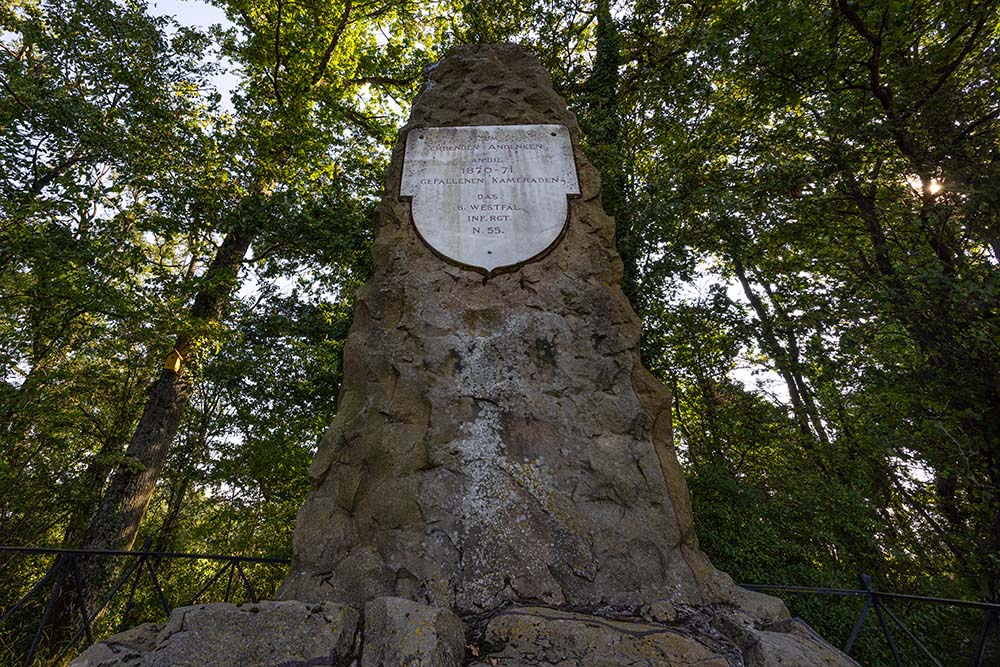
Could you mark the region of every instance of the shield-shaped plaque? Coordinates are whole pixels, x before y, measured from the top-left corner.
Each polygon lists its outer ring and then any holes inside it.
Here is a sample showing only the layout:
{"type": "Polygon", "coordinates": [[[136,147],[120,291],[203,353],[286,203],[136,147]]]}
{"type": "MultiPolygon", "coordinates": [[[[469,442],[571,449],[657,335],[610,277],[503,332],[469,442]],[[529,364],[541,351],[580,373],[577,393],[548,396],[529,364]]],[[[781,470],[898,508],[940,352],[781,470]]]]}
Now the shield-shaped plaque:
{"type": "Polygon", "coordinates": [[[511,125],[417,128],[408,131],[399,197],[411,199],[412,218],[419,235],[433,250],[450,260],[490,272],[527,261],[545,252],[560,236],[568,220],[568,196],[580,194],[570,135],[563,125],[511,125]]]}

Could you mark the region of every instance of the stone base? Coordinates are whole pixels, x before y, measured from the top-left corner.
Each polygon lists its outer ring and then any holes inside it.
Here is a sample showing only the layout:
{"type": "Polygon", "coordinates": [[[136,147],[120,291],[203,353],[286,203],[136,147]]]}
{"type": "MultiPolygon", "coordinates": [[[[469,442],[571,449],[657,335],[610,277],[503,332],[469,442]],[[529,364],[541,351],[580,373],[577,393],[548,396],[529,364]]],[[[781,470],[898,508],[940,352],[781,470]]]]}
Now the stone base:
{"type": "Polygon", "coordinates": [[[585,665],[589,667],[636,666],[649,667],[698,665],[702,667],[847,667],[856,663],[828,644],[797,618],[757,627],[743,614],[732,609],[690,608],[677,610],[666,602],[643,607],[639,618],[613,613],[601,616],[535,607],[506,609],[498,613],[487,622],[482,637],[481,657],[473,665],[515,667],[544,667],[585,665]]]}
{"type": "Polygon", "coordinates": [[[305,603],[294,601],[265,601],[238,607],[225,603],[209,604],[176,608],[165,625],[147,623],[110,637],[88,648],[70,664],[74,667],[307,667],[337,667],[351,665],[359,651],[360,614],[352,607],[331,603],[305,603]]]}
{"type": "Polygon", "coordinates": [[[589,613],[540,607],[513,607],[467,620],[467,624],[450,611],[398,598],[379,598],[365,605],[363,616],[353,607],[331,603],[264,602],[236,607],[229,604],[210,604],[176,609],[165,625],[145,624],[93,645],[71,663],[71,667],[457,667],[464,665],[487,667],[669,667],[692,665],[703,667],[858,667],[854,661],[837,651],[797,619],[759,624],[732,607],[679,607],[663,601],[637,609],[602,609],[589,613]]]}

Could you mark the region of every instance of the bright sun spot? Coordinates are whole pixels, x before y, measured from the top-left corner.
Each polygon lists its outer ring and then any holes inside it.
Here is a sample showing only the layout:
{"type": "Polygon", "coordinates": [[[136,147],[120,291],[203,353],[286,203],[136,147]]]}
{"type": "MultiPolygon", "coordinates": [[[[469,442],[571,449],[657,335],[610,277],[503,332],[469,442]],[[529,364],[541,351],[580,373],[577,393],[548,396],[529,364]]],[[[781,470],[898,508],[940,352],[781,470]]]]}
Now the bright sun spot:
{"type": "MultiPolygon", "coordinates": [[[[907,175],[906,180],[907,184],[918,193],[922,193],[922,182],[919,176],[915,175],[907,175]]],[[[929,185],[929,193],[933,195],[941,191],[943,187],[943,183],[942,180],[931,177],[929,185]]]]}

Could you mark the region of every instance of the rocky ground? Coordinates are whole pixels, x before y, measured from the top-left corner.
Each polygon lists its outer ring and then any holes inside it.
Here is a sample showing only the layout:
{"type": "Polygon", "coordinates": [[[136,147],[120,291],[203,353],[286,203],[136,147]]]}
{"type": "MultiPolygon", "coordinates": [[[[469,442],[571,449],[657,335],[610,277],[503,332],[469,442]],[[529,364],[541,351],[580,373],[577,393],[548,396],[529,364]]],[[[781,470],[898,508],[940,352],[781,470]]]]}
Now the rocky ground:
{"type": "Polygon", "coordinates": [[[531,606],[513,606],[463,620],[449,610],[423,605],[403,598],[378,598],[366,604],[363,613],[345,604],[266,601],[237,607],[229,604],[209,604],[175,609],[166,625],[144,624],[89,647],[70,667],[456,667],[470,665],[484,667],[657,667],[697,665],[704,667],[846,667],[857,664],[831,647],[796,618],[758,624],[733,607],[702,608],[677,606],[665,601],[638,608],[606,608],[587,611],[531,606]]]}

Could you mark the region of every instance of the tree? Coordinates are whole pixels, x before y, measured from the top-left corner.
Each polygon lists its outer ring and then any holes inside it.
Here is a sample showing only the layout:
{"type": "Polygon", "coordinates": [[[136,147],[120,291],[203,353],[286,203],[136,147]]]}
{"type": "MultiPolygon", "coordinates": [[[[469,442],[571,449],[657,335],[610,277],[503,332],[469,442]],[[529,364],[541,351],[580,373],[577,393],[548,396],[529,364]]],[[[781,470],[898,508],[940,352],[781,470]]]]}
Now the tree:
{"type": "Polygon", "coordinates": [[[139,8],[100,1],[63,5],[5,4],[2,21],[10,37],[3,42],[1,81],[6,94],[0,102],[1,148],[5,167],[0,182],[0,287],[4,296],[1,400],[4,484],[27,490],[26,498],[5,496],[0,517],[5,533],[35,544],[61,528],[76,536],[89,516],[80,510],[89,494],[103,484],[105,472],[124,447],[141,385],[149,374],[148,339],[142,327],[147,304],[156,300],[163,283],[149,267],[163,251],[145,237],[162,231],[136,201],[136,183],[176,148],[191,127],[199,102],[188,93],[202,83],[207,70],[198,63],[205,40],[187,29],[177,29],[169,41],[163,34],[167,22],[150,20],[139,8]],[[74,466],[94,452],[82,485],[73,481],[74,466]],[[40,516],[37,510],[61,495],[65,506],[40,516]],[[61,513],[72,515],[68,528],[57,518],[61,513]]]}
{"type": "MultiPolygon", "coordinates": [[[[383,112],[393,89],[407,89],[429,52],[424,44],[437,33],[396,2],[295,6],[280,2],[227,4],[234,28],[216,33],[225,55],[240,63],[244,75],[233,118],[216,107],[218,96],[200,96],[208,68],[199,58],[208,41],[188,30],[175,30],[171,43],[164,34],[169,22],[151,19],[137,6],[106,2],[12,8],[5,17],[21,40],[6,42],[4,122],[18,129],[3,147],[18,166],[3,183],[11,197],[3,218],[14,244],[2,248],[9,257],[31,248],[39,261],[4,275],[10,286],[28,279],[41,287],[24,292],[25,318],[12,312],[10,370],[28,367],[26,381],[10,381],[6,428],[14,446],[8,478],[17,479],[36,467],[42,439],[57,437],[53,418],[64,420],[68,432],[80,418],[59,407],[52,416],[39,409],[30,422],[24,405],[39,398],[42,371],[61,351],[79,367],[86,332],[108,362],[108,351],[138,350],[129,359],[128,399],[106,393],[104,404],[80,407],[101,431],[103,445],[86,442],[87,471],[62,474],[78,493],[64,495],[71,519],[53,512],[45,516],[47,535],[62,528],[67,542],[90,548],[128,549],[137,535],[195,384],[233,320],[228,317],[251,244],[258,242],[255,263],[299,271],[308,252],[340,265],[336,288],[346,290],[365,268],[367,225],[354,210],[372,200],[371,176],[384,153],[370,147],[385,145],[394,116],[383,112]],[[87,269],[105,253],[115,261],[94,272],[56,272],[50,258],[67,258],[67,247],[88,232],[97,242],[73,252],[87,269]],[[57,220],[71,230],[55,229],[53,242],[40,248],[29,227],[36,220],[57,220]],[[114,309],[115,328],[94,329],[91,312],[114,309]],[[160,365],[136,424],[139,390],[160,365]],[[97,422],[105,410],[116,417],[113,430],[97,422]],[[95,289],[103,279],[129,293],[95,289]],[[377,37],[382,28],[394,35],[385,41],[377,37]],[[312,245],[332,241],[320,252],[312,245]]],[[[94,559],[80,565],[88,585],[82,605],[93,611],[110,574],[94,559]]],[[[13,521],[30,521],[26,503],[3,516],[13,521]]],[[[93,383],[114,382],[112,374],[102,371],[93,383]]],[[[56,453],[74,461],[73,449],[59,446],[56,453]]],[[[31,535],[25,526],[15,524],[19,535],[31,535]]]]}
{"type": "MultiPolygon", "coordinates": [[[[603,204],[616,218],[629,295],[644,321],[643,359],[673,388],[678,441],[690,475],[701,540],[717,563],[744,581],[779,572],[784,582],[850,585],[859,569],[873,573],[881,586],[996,599],[1000,550],[998,263],[998,7],[986,0],[905,6],[886,0],[819,0],[593,3],[477,1],[421,8],[385,2],[319,4],[248,0],[223,4],[234,27],[211,36],[243,76],[231,114],[205,93],[207,37],[146,16],[140,7],[102,0],[5,4],[0,111],[0,231],[2,483],[24,491],[0,500],[0,529],[24,542],[59,541],[94,546],[128,546],[140,532],[164,545],[253,545],[255,535],[279,536],[302,486],[293,482],[311,436],[333,408],[308,396],[333,391],[350,290],[367,271],[368,218],[391,129],[412,93],[419,69],[450,42],[518,41],[535,48],[581,120],[585,150],[604,175],[603,204]],[[161,369],[176,348],[179,370],[161,369]],[[284,454],[289,467],[261,464],[284,454]],[[256,517],[237,526],[237,511],[256,517]]],[[[90,571],[96,592],[106,573],[90,571]]]]}
{"type": "MultiPolygon", "coordinates": [[[[615,107],[612,149],[629,153],[604,164],[605,188],[624,170],[626,216],[637,231],[634,260],[644,321],[643,357],[675,387],[675,418],[692,476],[695,506],[727,521],[702,523],[702,541],[712,549],[724,534],[747,537],[742,554],[759,551],[761,540],[739,527],[767,520],[760,497],[813,511],[783,514],[783,544],[816,542],[816,550],[790,549],[782,571],[824,573],[850,586],[858,570],[872,571],[884,586],[937,588],[942,594],[995,596],[997,491],[995,440],[997,339],[995,309],[997,280],[995,159],[997,140],[995,3],[926,3],[917,8],[886,2],[679,3],[667,1],[608,7],[601,36],[604,5],[555,8],[539,2],[516,36],[536,43],[561,88],[599,143],[608,108],[615,107]],[[717,511],[734,483],[762,493],[736,513],[717,511]],[[773,376],[779,384],[744,388],[733,378],[740,367],[773,376]],[[568,58],[553,45],[580,45],[568,58]],[[824,511],[825,532],[812,532],[824,511]],[[601,80],[602,95],[586,95],[601,80]],[[792,485],[767,470],[781,471],[792,485]],[[823,511],[823,499],[838,503],[823,511]]],[[[720,558],[737,576],[755,565],[720,558]]]]}
{"type": "MultiPolygon", "coordinates": [[[[996,446],[996,320],[987,303],[995,302],[996,266],[984,217],[984,198],[976,174],[991,173],[996,123],[995,81],[978,73],[996,71],[989,26],[997,23],[996,7],[977,3],[965,8],[934,6],[912,11],[884,3],[861,6],[843,2],[831,14],[825,4],[798,3],[730,15],[728,38],[746,45],[732,51],[730,81],[759,120],[746,124],[756,136],[733,127],[736,145],[729,151],[745,182],[729,182],[739,197],[729,215],[720,219],[720,241],[730,238],[728,255],[737,276],[752,257],[760,274],[755,281],[772,305],[756,304],[762,347],[793,380],[789,385],[808,389],[809,381],[797,382],[798,369],[813,375],[812,384],[828,386],[824,421],[856,450],[883,449],[860,437],[853,399],[874,391],[902,409],[894,415],[896,445],[883,464],[885,484],[901,495],[908,481],[890,461],[902,457],[935,469],[937,504],[916,509],[949,522],[953,555],[969,581],[986,583],[980,594],[990,598],[996,595],[995,536],[996,446]],[[753,23],[773,35],[777,20],[783,22],[784,43],[765,40],[744,28],[753,23]],[[860,379],[842,354],[849,351],[870,359],[860,379]],[[959,470],[953,464],[955,448],[971,453],[959,470]],[[954,542],[959,534],[982,535],[981,542],[954,542]],[[790,334],[813,356],[813,370],[790,334]],[[874,366],[886,361],[897,370],[889,373],[874,366]],[[811,29],[820,20],[828,27],[824,34],[811,29]],[[920,437],[902,436],[911,423],[920,437]],[[787,332],[779,350],[775,329],[787,332]],[[955,514],[957,505],[974,509],[955,514]]],[[[811,391],[802,393],[803,410],[821,441],[816,400],[809,406],[811,391]]]]}
{"type": "MultiPolygon", "coordinates": [[[[336,170],[336,147],[349,132],[362,132],[382,140],[386,131],[355,96],[380,48],[373,34],[379,23],[399,20],[403,15],[395,3],[290,5],[278,0],[272,3],[236,2],[226,5],[227,14],[237,27],[223,35],[223,52],[241,64],[244,79],[235,101],[238,118],[217,141],[226,146],[230,159],[215,166],[229,186],[220,193],[197,192],[212,198],[187,201],[187,210],[207,208],[218,212],[216,220],[189,220],[187,224],[217,223],[211,228],[224,235],[198,285],[184,327],[178,333],[164,368],[151,388],[146,405],[125,454],[127,464],[116,468],[82,543],[85,549],[128,549],[134,542],[192,391],[192,378],[215,329],[222,319],[236,289],[244,259],[253,242],[284,225],[295,227],[305,211],[299,198],[324,173],[336,170]]],[[[109,579],[107,562],[89,558],[80,566],[87,586],[83,607],[93,609],[109,579]]]]}

